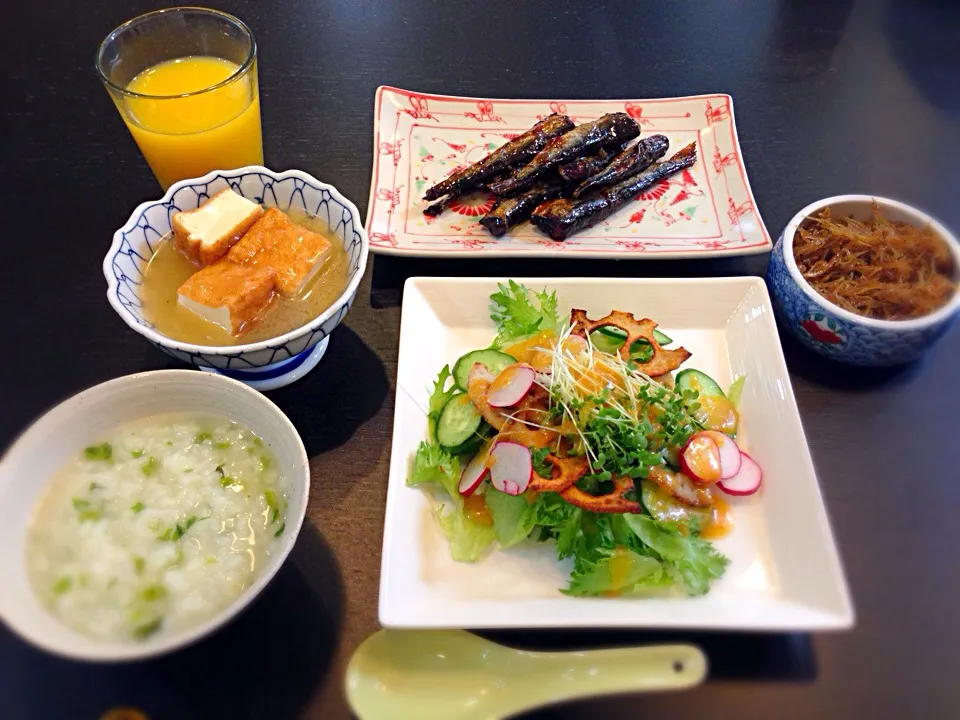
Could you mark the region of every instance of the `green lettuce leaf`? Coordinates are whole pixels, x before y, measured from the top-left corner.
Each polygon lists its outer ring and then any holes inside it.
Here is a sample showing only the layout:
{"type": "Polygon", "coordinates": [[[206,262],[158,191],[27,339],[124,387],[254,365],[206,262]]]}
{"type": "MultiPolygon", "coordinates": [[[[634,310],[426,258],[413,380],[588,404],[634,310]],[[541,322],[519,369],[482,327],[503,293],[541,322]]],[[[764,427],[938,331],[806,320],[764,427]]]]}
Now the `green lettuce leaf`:
{"type": "Polygon", "coordinates": [[[435,484],[443,488],[450,500],[450,506],[440,505],[436,510],[439,525],[450,543],[453,560],[471,562],[479,559],[497,538],[493,527],[475,522],[465,513],[463,499],[457,489],[460,473],[459,460],[434,443],[421,442],[416,451],[412,469],[407,479],[407,485],[416,486],[435,484]]]}
{"type": "Polygon", "coordinates": [[[441,528],[450,543],[451,555],[455,561],[468,562],[473,562],[479,559],[492,545],[496,539],[494,527],[480,524],[472,520],[460,510],[444,514],[444,506],[439,506],[436,511],[437,517],[441,528]]]}
{"type": "Polygon", "coordinates": [[[529,536],[537,521],[537,503],[531,503],[524,495],[512,496],[489,487],[484,495],[487,507],[492,518],[497,539],[502,548],[508,548],[521,542],[529,536]]]}
{"type": "Polygon", "coordinates": [[[452,378],[452,374],[448,364],[439,373],[428,402],[428,421],[429,435],[431,442],[436,442],[436,426],[443,408],[453,395],[458,391],[455,385],[445,390],[448,381],[452,378]]]}
{"type": "Polygon", "coordinates": [[[698,595],[706,593],[709,589],[711,580],[722,576],[729,560],[715,549],[709,542],[693,534],[683,535],[679,528],[660,523],[645,515],[628,514],[622,517],[640,540],[673,568],[685,586],[689,595],[698,595]]]}
{"type": "Polygon", "coordinates": [[[457,490],[457,486],[460,474],[459,460],[444,450],[438,445],[422,441],[417,448],[412,469],[407,479],[407,485],[415,486],[427,483],[435,483],[441,485],[456,505],[462,505],[462,498],[457,490]]]}
{"type": "Polygon", "coordinates": [[[555,538],[558,556],[561,560],[574,554],[575,546],[580,537],[580,522],[582,510],[564,501],[557,493],[544,492],[538,494],[535,509],[536,514],[535,525],[539,527],[540,533],[539,539],[544,540],[555,538]]]}
{"type": "Polygon", "coordinates": [[[550,329],[558,331],[561,326],[557,312],[557,298],[555,292],[531,292],[524,286],[510,280],[508,285],[498,283],[499,291],[490,296],[491,319],[496,323],[498,332],[493,344],[494,348],[501,348],[510,343],[539,331],[550,329]]]}
{"type": "Polygon", "coordinates": [[[659,561],[651,557],[642,555],[622,547],[595,561],[583,561],[572,573],[569,586],[564,592],[569,595],[583,596],[637,591],[646,588],[653,589],[671,585],[672,580],[664,571],[659,561]]]}

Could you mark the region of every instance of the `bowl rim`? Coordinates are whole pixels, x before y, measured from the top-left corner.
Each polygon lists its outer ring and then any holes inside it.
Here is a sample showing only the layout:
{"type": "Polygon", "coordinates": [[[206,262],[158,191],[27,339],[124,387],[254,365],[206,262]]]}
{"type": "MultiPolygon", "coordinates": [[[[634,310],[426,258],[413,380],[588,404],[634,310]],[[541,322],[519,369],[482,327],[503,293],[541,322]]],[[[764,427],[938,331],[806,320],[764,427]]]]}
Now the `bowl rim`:
{"type": "MultiPolygon", "coordinates": [[[[238,381],[222,375],[206,373],[192,369],[167,369],[135,373],[110,379],[82,389],[48,408],[26,428],[0,457],[0,467],[7,462],[28,435],[49,417],[59,412],[73,415],[89,409],[89,401],[116,387],[143,385],[166,378],[180,378],[191,382],[221,385],[224,390],[239,393],[267,412],[275,415],[286,432],[290,432],[299,451],[293,462],[303,468],[303,476],[301,512],[294,518],[287,518],[282,548],[273,556],[278,560],[272,567],[269,563],[245,590],[217,614],[198,624],[155,642],[133,643],[91,640],[97,652],[84,652],[67,643],[49,642],[48,636],[35,633],[23,626],[11,622],[6,613],[0,613],[0,622],[31,645],[62,657],[93,662],[140,661],[169,653],[194,644],[217,631],[242,613],[268,585],[288,559],[295,545],[305,520],[311,485],[311,473],[308,453],[296,426],[278,405],[265,395],[238,381]]],[[[76,630],[54,616],[66,629],[79,634],[76,630]]],[[[42,482],[49,483],[51,478],[47,478],[42,482]]]]}
{"type": "Polygon", "coordinates": [[[294,169],[281,172],[272,171],[263,166],[252,165],[230,170],[214,170],[201,177],[185,179],[174,183],[160,199],[144,202],[138,205],[124,224],[114,232],[112,241],[102,263],[102,270],[107,282],[107,301],[129,327],[156,344],[179,351],[194,354],[236,356],[257,351],[278,349],[289,342],[317,329],[350,302],[365,274],[369,255],[369,239],[356,206],[332,185],[322,182],[306,172],[294,169]],[[252,343],[233,345],[202,345],[175,340],[151,328],[143,326],[119,301],[117,290],[119,283],[113,274],[112,264],[124,240],[124,234],[133,230],[144,213],[151,208],[171,202],[173,195],[184,187],[209,184],[219,177],[229,179],[252,174],[266,175],[276,181],[299,179],[319,190],[324,190],[350,211],[355,227],[361,238],[361,254],[358,270],[339,297],[322,313],[308,322],[281,335],[252,343]]]}
{"type": "Polygon", "coordinates": [[[808,298],[834,315],[848,322],[877,329],[898,332],[920,330],[936,325],[952,316],[960,307],[960,284],[956,289],[953,296],[947,304],[930,314],[915,318],[900,320],[882,320],[859,315],[836,305],[818,293],[799,271],[793,251],[793,243],[796,231],[802,222],[818,210],[842,203],[859,203],[869,205],[875,202],[881,208],[895,209],[906,215],[918,226],[928,225],[945,241],[953,256],[955,266],[960,273],[960,241],[943,225],[924,211],[899,201],[873,194],[843,194],[829,197],[810,203],[794,215],[785,227],[782,237],[784,263],[792,279],[808,298]]]}

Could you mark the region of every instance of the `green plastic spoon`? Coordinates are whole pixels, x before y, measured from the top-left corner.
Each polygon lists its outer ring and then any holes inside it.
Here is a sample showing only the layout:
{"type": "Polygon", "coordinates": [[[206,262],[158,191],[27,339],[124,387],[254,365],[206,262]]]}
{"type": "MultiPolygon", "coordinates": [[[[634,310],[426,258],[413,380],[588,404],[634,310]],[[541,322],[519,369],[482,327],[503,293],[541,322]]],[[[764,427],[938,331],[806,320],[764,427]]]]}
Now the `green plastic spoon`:
{"type": "Polygon", "coordinates": [[[682,689],[696,685],[705,678],[708,661],[699,649],[685,644],[569,652],[530,652],[507,648],[465,631],[414,631],[380,630],[362,643],[355,652],[346,671],[346,691],[350,706],[361,720],[431,720],[490,720],[502,718],[533,708],[575,698],[615,693],[682,689]]]}

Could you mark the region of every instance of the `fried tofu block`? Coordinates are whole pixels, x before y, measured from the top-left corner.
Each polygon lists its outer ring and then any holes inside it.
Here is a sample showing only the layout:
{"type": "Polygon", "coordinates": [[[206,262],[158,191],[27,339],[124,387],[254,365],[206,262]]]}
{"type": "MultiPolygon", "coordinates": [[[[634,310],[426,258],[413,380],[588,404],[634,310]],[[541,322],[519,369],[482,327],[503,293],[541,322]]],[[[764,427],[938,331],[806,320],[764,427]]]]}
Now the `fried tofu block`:
{"type": "Polygon", "coordinates": [[[272,268],[276,272],[278,292],[287,297],[293,297],[299,294],[322,266],[331,253],[331,243],[322,236],[292,222],[286,214],[275,208],[270,208],[230,250],[226,258],[231,262],[248,266],[272,268]]]}
{"type": "Polygon", "coordinates": [[[197,271],[178,289],[178,303],[206,320],[219,326],[235,336],[240,336],[254,327],[275,297],[277,275],[270,267],[236,265],[225,260],[197,271]]]}
{"type": "Polygon", "coordinates": [[[228,188],[215,195],[197,209],[175,213],[172,219],[175,245],[182,253],[202,267],[210,265],[225,256],[229,250],[254,224],[264,213],[262,206],[245,198],[228,188]]]}

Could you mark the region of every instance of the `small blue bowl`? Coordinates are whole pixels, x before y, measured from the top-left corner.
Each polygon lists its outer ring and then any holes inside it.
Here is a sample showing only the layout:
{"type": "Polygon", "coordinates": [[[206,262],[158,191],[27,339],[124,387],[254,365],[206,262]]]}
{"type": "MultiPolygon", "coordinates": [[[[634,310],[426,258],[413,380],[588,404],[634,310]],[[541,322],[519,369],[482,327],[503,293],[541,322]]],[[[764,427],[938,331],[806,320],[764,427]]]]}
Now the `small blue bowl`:
{"type": "Polygon", "coordinates": [[[819,353],[835,360],[853,365],[878,367],[904,364],[920,357],[943,335],[953,322],[960,307],[960,292],[956,292],[949,303],[932,314],[914,319],[893,321],[873,319],[850,312],[826,300],[802,277],[794,257],[793,244],[796,231],[805,219],[824,208],[829,207],[834,217],[850,216],[864,220],[871,218],[875,203],[883,216],[892,221],[908,223],[919,227],[930,226],[949,246],[954,258],[954,268],[960,268],[960,243],[946,228],[925,213],[897,201],[868,195],[843,195],[827,198],[807,206],[794,216],[778,239],[771,256],[767,278],[779,319],[802,343],[819,353]]]}
{"type": "Polygon", "coordinates": [[[369,250],[368,238],[356,207],[333,187],[297,170],[277,173],[260,166],[250,166],[230,171],[214,171],[200,178],[184,180],[172,185],[161,200],[140,204],[123,227],[116,232],[103,263],[108,301],[126,323],[164,352],[189,364],[239,380],[259,390],[275,389],[297,380],[316,366],[326,349],[330,335],[350,309],[366,267],[369,250]],[[349,258],[348,281],[343,294],[325,311],[303,326],[270,340],[236,346],[205,346],[181,342],[162,335],[144,315],[141,288],[144,272],[161,239],[171,232],[171,219],[175,212],[197,208],[211,196],[228,187],[248,199],[268,207],[299,210],[326,220],[332,234],[339,238],[349,258]]]}

